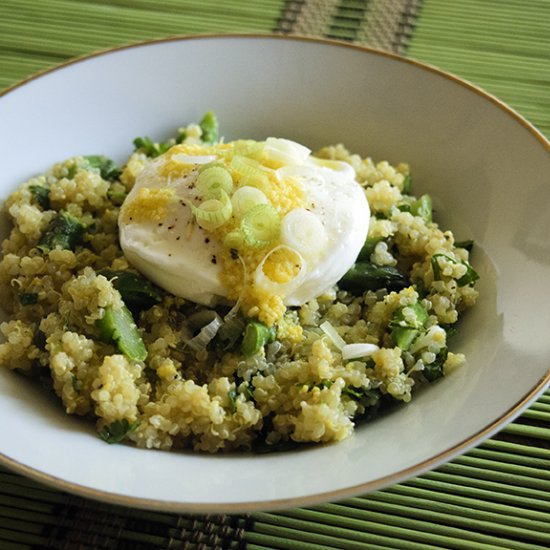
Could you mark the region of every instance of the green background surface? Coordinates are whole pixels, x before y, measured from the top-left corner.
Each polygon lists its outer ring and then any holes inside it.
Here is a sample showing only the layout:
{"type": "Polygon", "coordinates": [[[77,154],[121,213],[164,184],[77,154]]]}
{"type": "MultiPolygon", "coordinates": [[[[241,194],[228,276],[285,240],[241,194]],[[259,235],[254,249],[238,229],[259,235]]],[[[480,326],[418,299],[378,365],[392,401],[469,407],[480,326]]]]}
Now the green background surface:
{"type": "MultiPolygon", "coordinates": [[[[0,468],[0,550],[39,548],[116,548],[141,549],[164,548],[208,549],[212,548],[283,549],[497,549],[540,550],[550,547],[550,391],[519,418],[478,448],[422,476],[369,495],[311,507],[247,515],[190,516],[141,511],[98,503],[53,490],[0,468]]],[[[433,64],[469,80],[510,104],[546,134],[550,136],[550,0],[346,0],[259,1],[139,0],[0,0],[0,90],[34,73],[71,58],[116,45],[175,35],[214,32],[278,32],[316,35],[384,48],[433,64]]]]}

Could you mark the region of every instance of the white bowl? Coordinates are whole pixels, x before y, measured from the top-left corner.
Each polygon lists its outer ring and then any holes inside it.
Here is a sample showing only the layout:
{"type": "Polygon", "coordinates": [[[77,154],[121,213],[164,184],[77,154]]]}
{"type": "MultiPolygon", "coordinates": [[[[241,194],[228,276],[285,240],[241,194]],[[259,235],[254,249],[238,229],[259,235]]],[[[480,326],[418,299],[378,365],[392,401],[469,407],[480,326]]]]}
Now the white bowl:
{"type": "Polygon", "coordinates": [[[121,504],[182,512],[245,511],[302,505],[367,492],[423,472],[466,450],[504,426],[541,393],[550,379],[550,144],[527,122],[502,103],[465,82],[417,62],[365,48],[319,40],[257,36],[209,36],[161,41],[112,51],[80,59],[15,86],[0,99],[1,198],[22,182],[70,155],[103,153],[121,161],[129,155],[133,137],[146,134],[161,140],[210,109],[217,112],[225,138],[280,136],[315,147],[343,141],[351,150],[382,160],[410,162],[417,192],[431,192],[436,204],[438,221],[455,231],[458,237],[475,239],[473,262],[481,276],[479,304],[465,316],[453,349],[467,354],[467,366],[419,393],[413,402],[376,421],[359,427],[353,437],[341,443],[302,451],[264,455],[218,455],[146,451],[122,445],[106,446],[83,420],[65,415],[61,407],[9,371],[0,368],[0,463],[33,478],[85,496],[121,504]]]}

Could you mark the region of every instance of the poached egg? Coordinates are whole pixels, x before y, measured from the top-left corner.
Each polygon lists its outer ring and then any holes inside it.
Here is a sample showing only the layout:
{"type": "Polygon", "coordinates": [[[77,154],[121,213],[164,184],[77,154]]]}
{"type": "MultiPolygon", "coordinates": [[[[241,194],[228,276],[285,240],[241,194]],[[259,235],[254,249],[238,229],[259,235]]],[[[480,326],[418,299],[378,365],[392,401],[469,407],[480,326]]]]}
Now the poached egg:
{"type": "MultiPolygon", "coordinates": [[[[240,141],[210,145],[176,145],[164,154],[150,161],[138,176],[122,207],[119,220],[120,242],[128,261],[148,278],[169,292],[197,303],[212,306],[222,301],[231,303],[243,299],[247,307],[262,311],[262,301],[276,299],[285,306],[300,305],[320,295],[337,282],[354,263],[367,236],[370,212],[364,191],[356,181],[354,169],[347,163],[314,158],[308,148],[292,141],[278,138],[269,138],[264,142],[240,141]],[[248,226],[251,216],[255,216],[252,231],[248,226]],[[216,183],[220,172],[225,183],[216,183]]],[[[267,321],[275,322],[277,315],[267,316],[267,321]]]]}

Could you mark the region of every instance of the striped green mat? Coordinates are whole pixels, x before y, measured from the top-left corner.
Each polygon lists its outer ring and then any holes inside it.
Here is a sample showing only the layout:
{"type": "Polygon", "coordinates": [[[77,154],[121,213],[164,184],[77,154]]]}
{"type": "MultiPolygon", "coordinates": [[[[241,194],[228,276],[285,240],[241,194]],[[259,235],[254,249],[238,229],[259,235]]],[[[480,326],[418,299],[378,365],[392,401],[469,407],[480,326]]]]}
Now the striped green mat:
{"type": "MultiPolygon", "coordinates": [[[[378,492],[345,501],[277,512],[231,516],[225,515],[191,516],[146,512],[94,502],[53,490],[0,468],[0,550],[20,550],[34,548],[71,549],[178,549],[201,550],[231,548],[253,550],[278,549],[496,549],[541,550],[550,547],[550,392],[545,393],[523,416],[478,448],[429,473],[378,492]]],[[[273,32],[307,34],[357,42],[401,53],[433,64],[475,82],[516,108],[550,137],[550,0],[225,0],[0,0],[0,90],[32,73],[72,57],[114,45],[170,35],[206,32],[273,32]]]]}

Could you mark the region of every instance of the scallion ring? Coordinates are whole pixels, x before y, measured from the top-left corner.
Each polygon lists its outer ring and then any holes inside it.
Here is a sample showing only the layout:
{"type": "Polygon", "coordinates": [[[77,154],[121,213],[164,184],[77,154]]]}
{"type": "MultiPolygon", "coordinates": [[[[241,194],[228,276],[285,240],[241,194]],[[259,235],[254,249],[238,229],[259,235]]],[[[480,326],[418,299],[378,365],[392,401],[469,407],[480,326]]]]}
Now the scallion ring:
{"type": "Polygon", "coordinates": [[[177,153],[172,155],[171,160],[182,164],[195,165],[199,165],[211,163],[211,162],[216,160],[216,155],[189,155],[182,153],[177,153]]]}
{"type": "Polygon", "coordinates": [[[268,137],[265,143],[264,153],[265,157],[272,161],[286,165],[300,164],[304,162],[310,154],[311,150],[304,146],[291,140],[280,138],[268,137]]]}
{"type": "Polygon", "coordinates": [[[258,160],[261,156],[263,152],[264,147],[264,143],[252,140],[239,140],[234,143],[234,147],[233,149],[234,155],[238,155],[247,157],[258,160]]]}
{"type": "Polygon", "coordinates": [[[328,239],[324,225],[316,214],[303,208],[295,208],[285,215],[281,223],[281,238],[283,243],[297,250],[303,255],[307,257],[314,257],[319,255],[326,247],[328,239]]]}
{"type": "Polygon", "coordinates": [[[204,198],[211,198],[215,196],[219,190],[222,190],[229,194],[233,191],[233,180],[228,170],[220,166],[211,166],[200,172],[197,179],[196,186],[200,196],[204,198]]]}
{"type": "Polygon", "coordinates": [[[243,246],[244,242],[244,238],[242,233],[240,230],[236,230],[230,232],[225,235],[223,244],[226,248],[231,249],[239,250],[243,246]]]}
{"type": "Polygon", "coordinates": [[[358,358],[367,357],[379,350],[379,348],[377,345],[369,343],[356,343],[354,344],[346,344],[341,348],[342,358],[344,361],[358,358]]]}
{"type": "Polygon", "coordinates": [[[253,248],[263,248],[271,244],[278,239],[280,232],[280,221],[277,213],[274,207],[270,204],[259,204],[250,209],[242,218],[240,227],[243,235],[245,244],[253,248]]]}
{"type": "Polygon", "coordinates": [[[218,190],[216,199],[209,199],[201,203],[198,207],[191,205],[193,213],[199,226],[209,231],[215,230],[220,227],[230,219],[232,212],[231,200],[226,192],[222,190],[218,190]]]}
{"type": "Polygon", "coordinates": [[[213,320],[203,327],[197,335],[188,341],[186,342],[187,346],[195,351],[200,351],[204,350],[213,339],[222,325],[223,324],[221,318],[216,314],[213,320]]]}
{"type": "Polygon", "coordinates": [[[324,321],[320,326],[321,330],[326,334],[334,345],[340,350],[347,344],[343,339],[338,333],[333,325],[328,321],[324,321]]]}
{"type": "Polygon", "coordinates": [[[258,188],[249,186],[243,186],[236,190],[234,194],[232,195],[231,200],[233,207],[233,213],[237,218],[241,218],[256,205],[263,204],[267,204],[268,200],[265,194],[258,188]]]}
{"type": "Polygon", "coordinates": [[[307,268],[306,263],[300,253],[285,245],[279,245],[269,251],[259,264],[254,273],[254,284],[259,288],[270,293],[284,298],[292,293],[303,281],[307,272],[307,268]],[[293,265],[298,271],[287,281],[283,282],[279,282],[265,271],[265,265],[272,255],[282,251],[284,251],[293,256],[293,265]]]}
{"type": "Polygon", "coordinates": [[[253,159],[240,155],[235,155],[231,160],[230,164],[230,168],[235,172],[241,177],[265,177],[266,171],[259,162],[253,159]]]}

